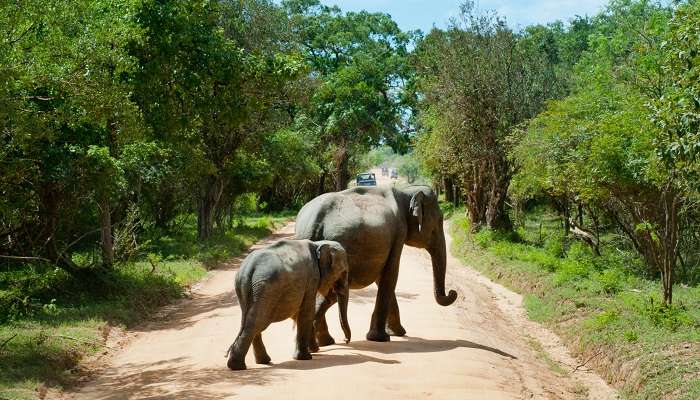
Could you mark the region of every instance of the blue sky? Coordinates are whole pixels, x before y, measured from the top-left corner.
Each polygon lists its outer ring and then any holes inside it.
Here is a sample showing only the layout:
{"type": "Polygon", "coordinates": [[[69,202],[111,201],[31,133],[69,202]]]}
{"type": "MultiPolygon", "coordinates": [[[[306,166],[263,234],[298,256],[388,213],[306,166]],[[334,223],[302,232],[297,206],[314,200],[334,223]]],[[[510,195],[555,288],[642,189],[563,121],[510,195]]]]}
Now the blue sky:
{"type": "MultiPolygon", "coordinates": [[[[433,25],[443,29],[451,17],[458,16],[460,0],[322,0],[324,4],[331,5],[335,4],[345,11],[356,11],[363,10],[389,13],[398,24],[402,30],[409,30],[420,29],[427,33],[433,25]]],[[[483,10],[496,10],[501,16],[505,16],[510,26],[516,28],[536,23],[545,23],[557,20],[566,21],[576,15],[594,15],[604,7],[608,0],[476,0],[477,8],[483,10]]]]}

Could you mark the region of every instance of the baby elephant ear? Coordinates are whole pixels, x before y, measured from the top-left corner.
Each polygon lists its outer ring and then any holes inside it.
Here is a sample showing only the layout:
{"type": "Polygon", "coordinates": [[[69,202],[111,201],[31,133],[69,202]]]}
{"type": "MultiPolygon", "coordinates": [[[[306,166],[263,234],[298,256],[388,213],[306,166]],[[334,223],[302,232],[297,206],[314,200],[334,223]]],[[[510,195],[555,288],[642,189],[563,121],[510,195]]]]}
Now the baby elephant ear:
{"type": "Polygon", "coordinates": [[[332,260],[332,249],[330,245],[325,243],[317,247],[317,257],[319,264],[320,270],[321,268],[322,273],[327,271],[331,268],[332,260]]]}
{"type": "Polygon", "coordinates": [[[413,216],[417,217],[418,227],[418,231],[420,232],[422,228],[423,212],[423,208],[424,194],[422,191],[418,191],[417,193],[413,195],[410,201],[410,211],[413,216]]]}

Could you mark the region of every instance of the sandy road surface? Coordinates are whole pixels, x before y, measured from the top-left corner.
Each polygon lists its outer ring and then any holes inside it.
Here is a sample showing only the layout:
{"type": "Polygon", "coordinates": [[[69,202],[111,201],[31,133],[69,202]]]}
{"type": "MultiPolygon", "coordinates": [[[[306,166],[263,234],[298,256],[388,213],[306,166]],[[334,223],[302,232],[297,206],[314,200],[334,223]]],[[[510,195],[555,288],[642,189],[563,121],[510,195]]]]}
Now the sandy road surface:
{"type": "MultiPolygon", "coordinates": [[[[597,376],[585,371],[561,375],[552,371],[531,344],[535,337],[560,363],[563,369],[571,371],[576,362],[570,359],[555,337],[538,325],[526,320],[520,306],[520,297],[489,281],[452,258],[448,260],[447,289],[457,289],[460,298],[450,307],[437,306],[432,295],[432,277],[429,256],[422,250],[404,247],[397,292],[403,324],[409,333],[386,344],[364,341],[377,291],[374,286],[351,292],[349,317],[354,339],[351,343],[325,347],[310,361],[292,361],[294,333],[291,320],[271,325],[262,335],[273,362],[270,366],[255,365],[251,348],[247,358],[248,370],[234,372],[227,369],[224,353],[238,331],[240,311],[233,292],[234,276],[242,258],[234,259],[222,269],[214,271],[194,290],[193,298],[180,302],[160,313],[159,317],[132,333],[97,376],[67,397],[77,399],[319,399],[331,396],[343,399],[581,399],[615,399],[615,394],[597,376]]],[[[338,340],[342,335],[335,306],[328,314],[330,331],[338,340]]],[[[294,225],[289,225],[266,241],[292,235],[294,225]]]]}

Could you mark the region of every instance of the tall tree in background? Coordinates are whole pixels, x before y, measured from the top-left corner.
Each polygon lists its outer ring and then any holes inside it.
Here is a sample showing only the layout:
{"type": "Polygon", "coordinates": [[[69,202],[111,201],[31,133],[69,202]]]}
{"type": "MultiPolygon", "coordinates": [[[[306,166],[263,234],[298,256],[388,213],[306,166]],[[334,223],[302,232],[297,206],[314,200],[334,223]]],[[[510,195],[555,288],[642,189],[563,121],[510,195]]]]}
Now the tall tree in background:
{"type": "Polygon", "coordinates": [[[402,138],[400,129],[402,113],[400,88],[407,73],[405,59],[410,36],[401,32],[394,21],[386,14],[362,12],[341,13],[340,8],[324,6],[317,0],[291,0],[282,2],[290,17],[294,35],[312,71],[311,77],[316,81],[317,87],[304,114],[299,117],[319,140],[319,152],[330,158],[334,174],[336,191],[345,189],[350,178],[350,164],[356,155],[383,141],[390,143],[400,142],[402,138]]]}
{"type": "MultiPolygon", "coordinates": [[[[271,18],[284,16],[269,1],[245,1],[199,2],[156,1],[146,2],[141,10],[140,17],[149,33],[143,43],[135,46],[134,52],[140,59],[142,69],[138,77],[139,86],[138,97],[157,138],[174,144],[184,152],[191,154],[191,160],[201,166],[196,172],[196,199],[199,239],[206,239],[212,235],[217,214],[224,208],[223,197],[236,184],[233,180],[237,153],[257,137],[273,130],[276,122],[274,102],[284,83],[295,75],[302,64],[283,55],[272,28],[264,29],[271,18]],[[177,36],[180,40],[172,41],[172,36],[177,36]]],[[[285,26],[278,21],[273,21],[272,26],[285,26]]]]}
{"type": "Polygon", "coordinates": [[[598,17],[596,31],[590,38],[590,49],[583,53],[575,71],[575,84],[572,94],[562,100],[550,103],[545,111],[534,119],[512,154],[520,169],[515,179],[516,195],[528,190],[533,194],[541,193],[579,203],[592,217],[600,213],[620,231],[648,265],[651,275],[661,275],[664,303],[671,304],[675,264],[686,256],[689,249],[682,248],[681,233],[687,220],[684,216],[698,212],[691,199],[697,196],[696,127],[692,122],[693,108],[692,80],[686,80],[693,67],[682,58],[693,53],[693,42],[687,29],[697,23],[697,17],[683,11],[691,8],[681,7],[672,20],[671,9],[644,0],[612,2],[605,13],[598,17]]]}
{"type": "Polygon", "coordinates": [[[456,22],[448,31],[434,30],[418,44],[416,51],[416,63],[419,91],[423,96],[419,105],[425,134],[435,135],[431,151],[438,151],[451,174],[457,178],[464,194],[472,229],[484,226],[491,228],[510,228],[510,222],[504,206],[513,171],[508,155],[510,147],[509,137],[516,126],[539,112],[545,101],[562,92],[553,62],[557,54],[542,39],[531,34],[519,35],[511,31],[503,21],[493,14],[475,15],[471,1],[462,6],[461,22],[456,22]]]}
{"type": "Polygon", "coordinates": [[[661,74],[668,79],[664,92],[652,105],[652,118],[661,132],[656,141],[657,152],[669,176],[666,193],[662,198],[665,208],[665,219],[659,229],[668,234],[661,236],[668,251],[661,252],[657,264],[661,272],[664,291],[664,301],[671,303],[676,262],[692,261],[694,250],[700,247],[696,234],[700,215],[700,117],[700,2],[691,2],[679,6],[670,22],[670,27],[660,47],[662,53],[661,74]]]}
{"type": "Polygon", "coordinates": [[[2,119],[0,133],[0,231],[4,239],[0,247],[18,259],[46,259],[72,272],[79,270],[70,256],[80,238],[101,232],[102,265],[110,267],[113,261],[112,224],[112,206],[122,192],[124,179],[119,159],[121,146],[137,140],[142,131],[140,112],[130,98],[132,87],[128,77],[136,68],[135,60],[126,52],[127,40],[139,40],[141,32],[134,18],[135,2],[81,1],[68,3],[60,1],[28,1],[19,3],[7,2],[0,6],[2,25],[11,29],[0,42],[0,98],[2,119]],[[97,217],[99,229],[84,223],[97,217]]]}

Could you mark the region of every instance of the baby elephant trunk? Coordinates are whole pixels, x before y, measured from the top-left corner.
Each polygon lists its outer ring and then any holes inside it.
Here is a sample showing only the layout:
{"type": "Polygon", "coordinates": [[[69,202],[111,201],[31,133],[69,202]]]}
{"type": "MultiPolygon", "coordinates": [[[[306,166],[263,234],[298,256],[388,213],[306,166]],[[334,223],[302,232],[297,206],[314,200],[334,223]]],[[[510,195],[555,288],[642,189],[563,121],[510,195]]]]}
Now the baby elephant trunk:
{"type": "Polygon", "coordinates": [[[338,297],[340,324],[345,336],[345,342],[348,343],[351,338],[351,332],[350,327],[348,322],[347,313],[349,297],[349,286],[347,278],[339,280],[336,290],[338,297]]]}

